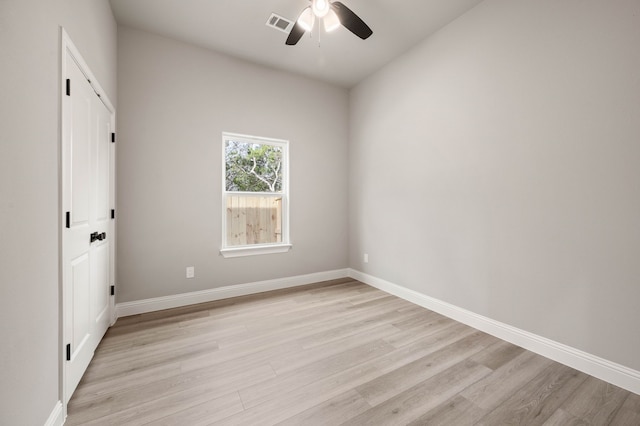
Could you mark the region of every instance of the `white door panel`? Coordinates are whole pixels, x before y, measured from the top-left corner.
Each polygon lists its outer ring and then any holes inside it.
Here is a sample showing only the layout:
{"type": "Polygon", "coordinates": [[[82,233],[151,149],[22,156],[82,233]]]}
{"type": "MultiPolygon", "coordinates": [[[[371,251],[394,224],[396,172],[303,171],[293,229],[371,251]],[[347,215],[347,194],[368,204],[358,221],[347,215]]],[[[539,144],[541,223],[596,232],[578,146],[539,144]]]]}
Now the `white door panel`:
{"type": "Polygon", "coordinates": [[[102,241],[93,249],[91,259],[91,279],[92,277],[91,287],[93,294],[91,298],[91,312],[90,317],[94,323],[94,332],[92,338],[96,348],[107,329],[110,321],[109,308],[109,262],[110,248],[107,241],[102,241]]]}
{"type": "Polygon", "coordinates": [[[97,119],[97,130],[96,139],[97,143],[94,175],[96,182],[96,218],[103,226],[103,231],[107,231],[108,222],[110,218],[110,194],[109,190],[110,180],[110,136],[111,132],[110,117],[109,111],[102,105],[98,105],[99,109],[97,119]]]}
{"type": "Polygon", "coordinates": [[[70,287],[72,304],[75,308],[73,312],[73,321],[71,329],[72,333],[69,340],[71,347],[71,357],[74,358],[83,344],[89,337],[91,330],[90,312],[89,307],[86,303],[89,298],[89,288],[90,272],[89,257],[86,252],[77,258],[71,261],[71,278],[70,287]]]}
{"type": "MultiPolygon", "coordinates": [[[[90,163],[90,147],[88,142],[91,138],[91,99],[87,97],[92,94],[81,90],[85,87],[78,87],[78,91],[71,100],[71,124],[73,128],[70,143],[69,159],[71,163],[70,178],[70,184],[71,210],[73,214],[71,218],[72,226],[83,225],[88,225],[90,202],[90,186],[89,173],[90,163]]],[[[76,81],[83,76],[77,68],[71,81],[76,81]]]]}

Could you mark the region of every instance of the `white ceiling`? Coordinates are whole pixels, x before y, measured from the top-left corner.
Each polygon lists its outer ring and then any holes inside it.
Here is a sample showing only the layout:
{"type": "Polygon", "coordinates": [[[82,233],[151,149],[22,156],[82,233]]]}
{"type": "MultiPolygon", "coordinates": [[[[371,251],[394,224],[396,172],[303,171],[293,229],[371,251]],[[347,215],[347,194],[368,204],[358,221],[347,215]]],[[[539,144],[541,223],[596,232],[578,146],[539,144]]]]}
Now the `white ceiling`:
{"type": "Polygon", "coordinates": [[[296,46],[285,46],[287,34],[264,25],[273,11],[293,22],[302,10],[310,3],[306,0],[110,0],[115,17],[119,25],[144,30],[264,65],[305,75],[345,87],[351,87],[393,59],[476,5],[483,0],[340,0],[364,20],[373,29],[373,36],[363,41],[342,27],[329,34],[322,33],[319,46],[316,28],[311,39],[306,33],[296,46]]]}

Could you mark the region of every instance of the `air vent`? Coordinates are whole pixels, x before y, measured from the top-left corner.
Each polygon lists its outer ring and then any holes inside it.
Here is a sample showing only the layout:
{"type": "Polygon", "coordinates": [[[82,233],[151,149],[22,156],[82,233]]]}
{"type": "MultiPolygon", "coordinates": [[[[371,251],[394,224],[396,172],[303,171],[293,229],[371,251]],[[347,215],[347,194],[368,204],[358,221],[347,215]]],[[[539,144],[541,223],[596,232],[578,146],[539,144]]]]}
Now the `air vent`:
{"type": "Polygon", "coordinates": [[[278,30],[287,33],[289,33],[293,23],[285,18],[282,17],[274,13],[272,13],[266,23],[267,26],[278,30]]]}

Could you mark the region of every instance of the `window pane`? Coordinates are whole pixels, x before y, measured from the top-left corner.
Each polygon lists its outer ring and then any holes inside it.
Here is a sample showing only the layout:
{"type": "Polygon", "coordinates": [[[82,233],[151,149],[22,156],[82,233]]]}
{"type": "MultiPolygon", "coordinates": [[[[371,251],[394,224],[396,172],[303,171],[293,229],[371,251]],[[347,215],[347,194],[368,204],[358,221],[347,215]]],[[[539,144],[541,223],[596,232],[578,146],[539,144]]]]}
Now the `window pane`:
{"type": "Polygon", "coordinates": [[[227,246],[240,246],[256,244],[282,243],[282,196],[259,196],[243,194],[232,195],[228,194],[226,198],[227,230],[227,246]]]}
{"type": "Polygon", "coordinates": [[[225,143],[225,161],[226,191],[239,192],[282,192],[282,172],[283,150],[281,146],[236,141],[227,139],[225,143]]]}

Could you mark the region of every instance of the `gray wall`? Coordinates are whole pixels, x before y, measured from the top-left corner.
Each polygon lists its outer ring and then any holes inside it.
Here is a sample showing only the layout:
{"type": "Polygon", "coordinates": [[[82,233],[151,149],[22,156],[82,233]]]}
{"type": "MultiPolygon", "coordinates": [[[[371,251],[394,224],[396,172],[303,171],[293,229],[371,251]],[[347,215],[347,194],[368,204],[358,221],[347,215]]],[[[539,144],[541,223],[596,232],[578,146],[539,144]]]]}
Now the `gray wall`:
{"type": "Polygon", "coordinates": [[[348,94],[345,90],[304,78],[254,65],[212,52],[147,33],[120,27],[118,33],[118,83],[119,99],[117,187],[118,250],[117,301],[124,302],[342,268],[347,267],[347,184],[348,94]],[[221,135],[223,131],[290,140],[291,236],[294,247],[289,253],[229,259],[219,256],[221,236],[221,135]],[[196,279],[185,279],[185,266],[195,266],[196,279]]]}
{"type": "Polygon", "coordinates": [[[0,211],[0,343],[0,425],[43,425],[59,398],[59,283],[58,279],[59,229],[59,207],[58,164],[59,132],[60,26],[64,26],[112,101],[116,104],[116,25],[107,0],[0,0],[0,56],[2,62],[0,84],[0,211]]]}
{"type": "Polygon", "coordinates": [[[640,4],[637,0],[595,1],[571,0],[513,1],[487,0],[353,89],[350,100],[350,267],[494,319],[640,370],[640,341],[638,337],[640,286],[640,4]],[[369,254],[370,263],[361,263],[364,252],[369,254]]]}

